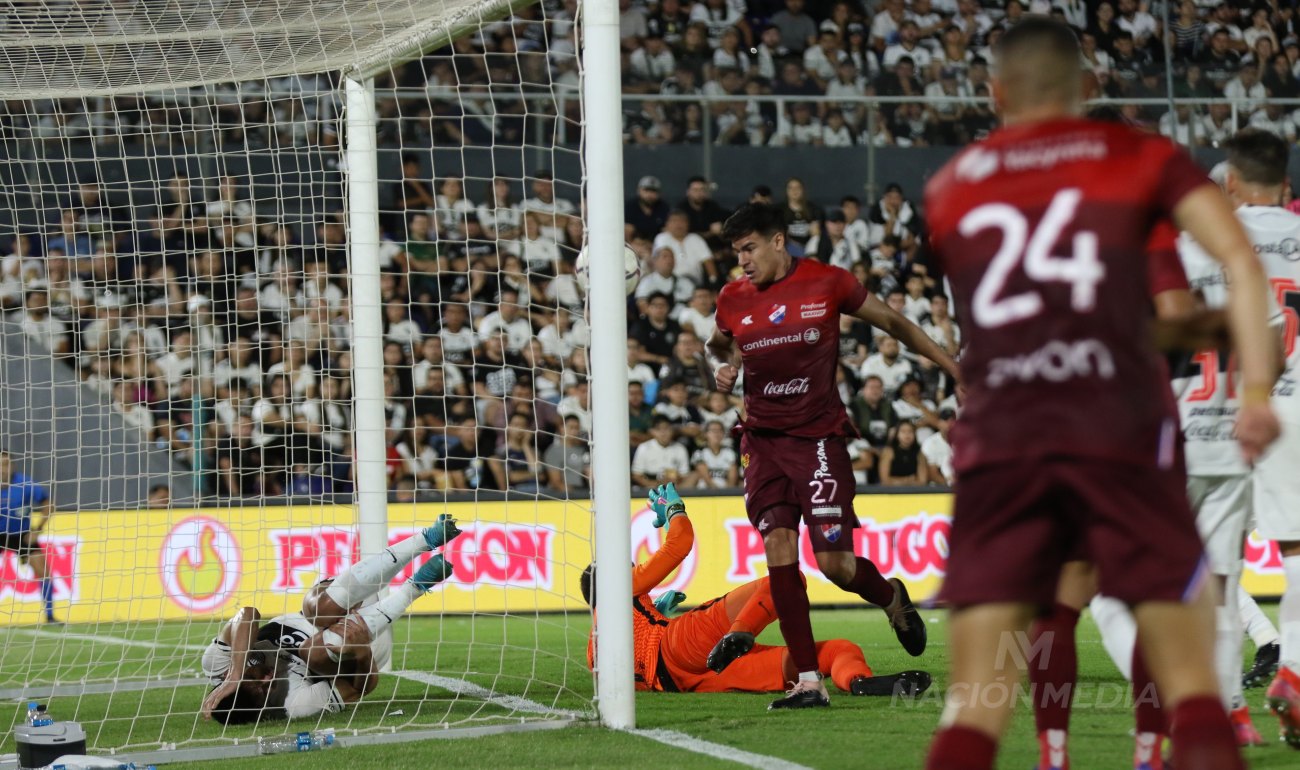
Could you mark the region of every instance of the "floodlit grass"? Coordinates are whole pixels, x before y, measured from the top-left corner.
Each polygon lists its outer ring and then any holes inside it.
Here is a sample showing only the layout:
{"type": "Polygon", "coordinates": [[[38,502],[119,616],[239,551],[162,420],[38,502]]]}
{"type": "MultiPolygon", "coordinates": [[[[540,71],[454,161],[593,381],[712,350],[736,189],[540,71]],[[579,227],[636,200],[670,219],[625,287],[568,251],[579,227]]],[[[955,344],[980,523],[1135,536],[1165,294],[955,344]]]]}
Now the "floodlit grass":
{"type": "MultiPolygon", "coordinates": [[[[819,768],[919,768],[942,707],[937,693],[946,681],[947,649],[941,612],[930,613],[930,649],[918,660],[902,652],[879,612],[865,609],[814,612],[814,627],[819,638],[843,637],[860,643],[877,674],[922,667],[936,674],[936,690],[916,703],[832,694],[832,709],[768,714],[765,695],[638,694],[638,726],[678,731],[703,740],[819,768]]],[[[470,681],[497,694],[521,696],[551,708],[589,712],[592,682],[584,664],[587,617],[579,612],[571,616],[416,618],[398,623],[395,668],[470,681]]],[[[587,725],[558,730],[334,750],[322,753],[195,763],[193,767],[275,769],[355,767],[567,767],[674,768],[717,767],[728,763],[631,735],[587,725]]],[[[0,682],[104,680],[118,667],[123,675],[168,680],[198,676],[198,648],[211,638],[216,625],[161,624],[144,627],[68,627],[63,638],[20,631],[0,632],[0,682]],[[89,634],[162,643],[160,648],[111,645],[76,637],[89,634]]],[[[130,745],[149,750],[161,744],[211,745],[252,736],[251,728],[224,730],[195,716],[204,688],[195,686],[50,699],[55,718],[80,720],[98,749],[130,745]]],[[[1071,754],[1076,767],[1120,768],[1130,766],[1132,716],[1123,682],[1106,657],[1094,626],[1086,615],[1079,626],[1081,699],[1072,723],[1071,754]]],[[[476,726],[518,721],[520,716],[502,705],[409,680],[387,677],[379,689],[357,708],[310,723],[294,723],[293,730],[332,725],[342,733],[384,731],[391,727],[476,726]]],[[[1025,770],[1037,760],[1032,718],[1022,706],[1002,750],[998,767],[1025,770]]],[[[1246,753],[1253,768],[1284,768],[1300,766],[1300,755],[1278,743],[1246,753]]],[[[1262,707],[1262,690],[1248,691],[1258,726],[1268,739],[1276,737],[1276,724],[1262,707]]],[[[22,704],[14,702],[11,720],[0,720],[5,736],[0,753],[14,751],[7,725],[22,718],[22,704]]],[[[774,626],[761,641],[780,643],[774,626]]]]}

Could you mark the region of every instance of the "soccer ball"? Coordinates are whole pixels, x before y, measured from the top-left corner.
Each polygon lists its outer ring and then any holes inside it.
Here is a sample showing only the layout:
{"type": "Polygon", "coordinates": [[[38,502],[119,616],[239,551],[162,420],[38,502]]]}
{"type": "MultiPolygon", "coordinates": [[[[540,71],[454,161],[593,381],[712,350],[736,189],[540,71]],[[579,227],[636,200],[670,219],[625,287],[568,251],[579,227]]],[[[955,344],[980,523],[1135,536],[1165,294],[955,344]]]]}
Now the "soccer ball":
{"type": "MultiPolygon", "coordinates": [[[[640,259],[630,246],[625,244],[623,254],[625,266],[625,291],[630,296],[635,290],[641,276],[640,259]]],[[[575,266],[578,285],[584,294],[588,293],[589,281],[589,259],[588,248],[584,246],[577,258],[575,266]]]]}

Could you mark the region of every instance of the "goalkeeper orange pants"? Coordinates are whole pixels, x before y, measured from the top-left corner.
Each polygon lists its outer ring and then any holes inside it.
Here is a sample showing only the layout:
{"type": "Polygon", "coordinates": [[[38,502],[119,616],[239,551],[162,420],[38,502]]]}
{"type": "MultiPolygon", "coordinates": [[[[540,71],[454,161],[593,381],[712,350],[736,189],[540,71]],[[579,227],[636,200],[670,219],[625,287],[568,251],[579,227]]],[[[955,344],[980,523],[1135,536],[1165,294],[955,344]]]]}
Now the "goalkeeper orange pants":
{"type": "MultiPolygon", "coordinates": [[[[661,663],[680,692],[775,692],[785,690],[796,675],[785,646],[757,645],[747,654],[735,660],[721,673],[715,673],[707,667],[707,656],[723,635],[733,630],[747,631],[756,635],[777,619],[767,578],[751,582],[669,621],[660,644],[661,663]]],[[[846,640],[836,639],[817,643],[819,671],[829,676],[839,689],[847,691],[853,678],[873,675],[860,647],[846,640]]]]}

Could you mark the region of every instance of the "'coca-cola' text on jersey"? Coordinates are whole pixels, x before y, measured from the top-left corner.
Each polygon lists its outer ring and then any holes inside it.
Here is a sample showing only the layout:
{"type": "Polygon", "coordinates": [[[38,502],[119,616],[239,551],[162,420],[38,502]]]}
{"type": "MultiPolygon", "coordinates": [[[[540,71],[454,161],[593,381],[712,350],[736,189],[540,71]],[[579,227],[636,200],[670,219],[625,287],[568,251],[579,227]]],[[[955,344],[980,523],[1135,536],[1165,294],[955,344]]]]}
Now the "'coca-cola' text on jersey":
{"type": "Polygon", "coordinates": [[[857,312],[869,293],[848,271],[805,258],[795,258],[785,277],[760,288],[744,277],[727,284],[719,294],[716,314],[717,328],[735,342],[742,355],[746,427],[808,438],[824,438],[846,434],[847,416],[836,387],[836,370],[839,358],[839,315],[857,312]]]}
{"type": "Polygon", "coordinates": [[[926,186],[927,212],[933,248],[954,291],[968,344],[961,361],[968,399],[953,437],[957,471],[992,463],[1052,455],[1093,457],[1169,467],[1175,462],[1175,407],[1148,329],[1151,316],[1148,253],[1153,228],[1193,189],[1209,183],[1203,171],[1172,142],[1121,125],[1069,118],[1006,127],[960,153],[926,186]]]}

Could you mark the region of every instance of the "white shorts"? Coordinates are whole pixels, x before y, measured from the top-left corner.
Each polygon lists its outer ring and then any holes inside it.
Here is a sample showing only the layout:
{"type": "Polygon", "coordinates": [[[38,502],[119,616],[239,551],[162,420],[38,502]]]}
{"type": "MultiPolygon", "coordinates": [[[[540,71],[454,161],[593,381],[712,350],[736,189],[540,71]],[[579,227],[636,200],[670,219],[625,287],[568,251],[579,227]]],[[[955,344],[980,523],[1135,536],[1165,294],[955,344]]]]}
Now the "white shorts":
{"type": "Polygon", "coordinates": [[[1189,476],[1187,485],[1189,501],[1196,514],[1197,527],[1204,544],[1211,572],[1221,575],[1240,574],[1242,567],[1244,540],[1247,522],[1251,514],[1252,483],[1249,475],[1226,476],[1189,476]]]}
{"type": "Polygon", "coordinates": [[[1282,435],[1254,468],[1254,505],[1258,532],[1262,537],[1277,541],[1300,541],[1300,423],[1283,421],[1282,435]]]}

